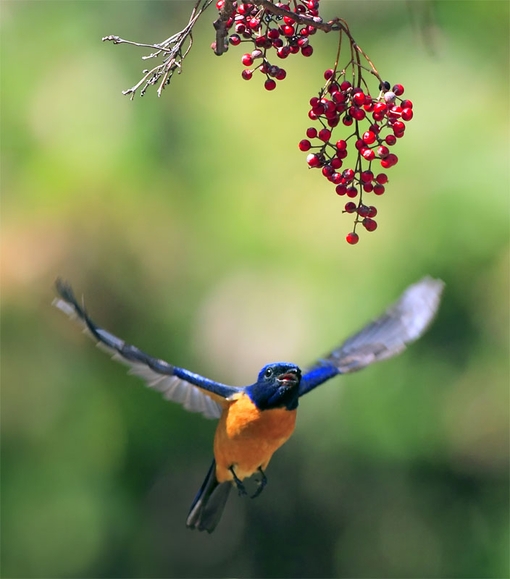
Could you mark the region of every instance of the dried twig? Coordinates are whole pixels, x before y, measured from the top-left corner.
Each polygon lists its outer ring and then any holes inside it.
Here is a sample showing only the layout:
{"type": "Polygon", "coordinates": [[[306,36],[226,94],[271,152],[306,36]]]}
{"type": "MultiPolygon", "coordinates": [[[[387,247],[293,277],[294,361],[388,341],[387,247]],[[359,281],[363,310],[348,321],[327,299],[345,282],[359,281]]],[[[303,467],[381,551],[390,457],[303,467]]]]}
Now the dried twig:
{"type": "Polygon", "coordinates": [[[159,83],[157,93],[160,98],[162,91],[169,82],[175,71],[180,73],[182,62],[192,47],[193,41],[192,33],[193,27],[201,15],[209,6],[213,0],[196,0],[188,23],[184,29],[161,42],[156,44],[148,44],[129,41],[114,35],[104,36],[102,41],[110,41],[116,44],[127,44],[154,49],[156,51],[141,58],[144,60],[156,58],[163,54],[163,62],[150,70],[143,70],[144,75],[141,80],[129,89],[122,91],[124,95],[129,95],[132,100],[140,88],[140,96],[144,95],[148,87],[159,83]],[[183,46],[187,39],[188,45],[183,46]]]}

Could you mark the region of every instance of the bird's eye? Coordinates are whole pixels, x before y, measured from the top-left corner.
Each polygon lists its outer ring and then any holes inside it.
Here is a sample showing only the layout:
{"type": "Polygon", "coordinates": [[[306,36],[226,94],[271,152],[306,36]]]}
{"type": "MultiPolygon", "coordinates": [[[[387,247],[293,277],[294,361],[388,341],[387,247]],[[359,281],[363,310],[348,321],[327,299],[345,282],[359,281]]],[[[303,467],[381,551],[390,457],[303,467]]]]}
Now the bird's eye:
{"type": "Polygon", "coordinates": [[[273,370],[271,368],[267,368],[265,371],[264,375],[267,379],[268,378],[272,377],[273,373],[273,370]]]}

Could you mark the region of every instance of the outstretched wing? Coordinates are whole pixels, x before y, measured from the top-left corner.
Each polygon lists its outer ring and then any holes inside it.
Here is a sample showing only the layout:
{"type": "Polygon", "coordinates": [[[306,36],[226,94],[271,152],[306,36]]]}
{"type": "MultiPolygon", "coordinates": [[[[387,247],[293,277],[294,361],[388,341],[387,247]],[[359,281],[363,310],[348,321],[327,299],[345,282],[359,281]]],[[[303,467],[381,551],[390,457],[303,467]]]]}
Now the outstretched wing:
{"type": "Polygon", "coordinates": [[[306,393],[336,375],[357,371],[375,362],[395,356],[405,350],[406,346],[419,338],[426,330],[436,314],[439,305],[444,284],[441,280],[426,277],[407,288],[397,302],[390,307],[383,315],[349,338],[339,347],[334,350],[305,373],[300,383],[300,396],[306,393]]]}
{"type": "Polygon", "coordinates": [[[169,364],[162,360],[151,357],[134,346],[128,344],[95,324],[90,318],[83,307],[79,305],[71,287],[60,279],[56,283],[56,288],[60,297],[52,301],[54,305],[72,318],[77,318],[85,328],[98,341],[98,345],[113,355],[113,359],[123,362],[130,367],[130,373],[140,376],[147,382],[148,386],[162,392],[166,399],[182,404],[189,411],[202,413],[206,418],[219,418],[223,408],[224,400],[238,393],[242,389],[218,383],[178,367],[169,364]]]}

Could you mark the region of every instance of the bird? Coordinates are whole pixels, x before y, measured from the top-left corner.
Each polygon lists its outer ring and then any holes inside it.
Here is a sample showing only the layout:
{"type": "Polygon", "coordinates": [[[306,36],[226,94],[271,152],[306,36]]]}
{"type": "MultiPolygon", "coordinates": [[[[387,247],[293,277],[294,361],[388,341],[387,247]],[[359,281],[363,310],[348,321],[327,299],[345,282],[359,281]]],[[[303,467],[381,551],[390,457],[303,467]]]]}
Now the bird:
{"type": "Polygon", "coordinates": [[[433,320],[439,307],[444,286],[444,281],[427,276],[407,288],[396,302],[382,314],[304,371],[296,364],[285,362],[269,363],[262,368],[253,384],[239,387],[223,384],[151,356],[96,325],[76,298],[71,285],[59,278],[55,283],[58,296],[53,303],[58,309],[79,322],[96,341],[99,346],[130,367],[130,372],[144,379],[148,386],[162,392],[166,399],[180,404],[188,411],[200,413],[207,418],[218,419],[213,446],[213,460],[203,483],[192,503],[185,523],[188,528],[212,533],[218,524],[232,487],[241,495],[248,495],[245,479],[253,477],[256,485],[252,498],[259,495],[267,484],[266,470],[274,452],[288,440],[294,431],[298,405],[301,397],[336,376],[358,371],[376,362],[390,358],[403,352],[409,344],[421,337],[433,320]]]}

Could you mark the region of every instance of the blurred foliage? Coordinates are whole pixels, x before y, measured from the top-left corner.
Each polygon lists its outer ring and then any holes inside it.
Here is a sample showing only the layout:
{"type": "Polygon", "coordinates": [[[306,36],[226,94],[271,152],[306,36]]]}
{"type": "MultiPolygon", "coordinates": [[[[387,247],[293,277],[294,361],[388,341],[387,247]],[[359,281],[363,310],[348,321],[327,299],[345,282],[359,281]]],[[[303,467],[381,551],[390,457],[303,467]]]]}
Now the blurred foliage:
{"type": "Polygon", "coordinates": [[[327,16],[342,15],[385,79],[403,83],[417,113],[397,151],[400,158],[380,207],[380,228],[350,248],[343,239],[351,224],[331,186],[307,167],[296,145],[308,125],[307,108],[336,52],[333,36],[315,35],[313,57],[287,60],[288,78],[270,95],[259,80],[242,81],[239,48],[218,59],[211,51],[213,10],[197,26],[193,51],[160,100],[152,92],[132,103],[119,92],[135,83],[144,65],[139,48],[101,44],[100,37],[112,33],[148,43],[164,39],[185,24],[191,2],[15,1],[2,3],[2,573],[4,577],[508,577],[508,428],[509,424],[508,319],[508,3],[495,1],[435,2],[325,2],[327,16]],[[400,358],[332,382],[302,400],[296,433],[268,467],[269,487],[256,502],[233,497],[214,536],[192,533],[184,525],[188,507],[209,465],[214,423],[165,402],[98,351],[50,303],[57,274],[71,281],[96,321],[152,354],[231,384],[250,384],[262,363],[286,358],[306,366],[382,310],[405,286],[428,273],[447,283],[442,309],[431,331],[400,358]]]}

